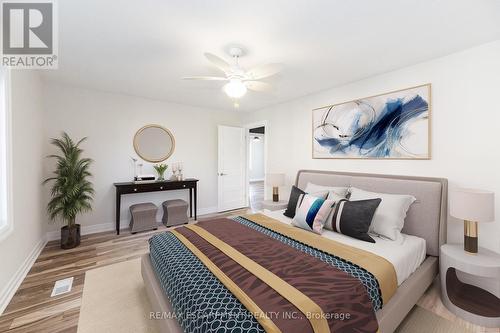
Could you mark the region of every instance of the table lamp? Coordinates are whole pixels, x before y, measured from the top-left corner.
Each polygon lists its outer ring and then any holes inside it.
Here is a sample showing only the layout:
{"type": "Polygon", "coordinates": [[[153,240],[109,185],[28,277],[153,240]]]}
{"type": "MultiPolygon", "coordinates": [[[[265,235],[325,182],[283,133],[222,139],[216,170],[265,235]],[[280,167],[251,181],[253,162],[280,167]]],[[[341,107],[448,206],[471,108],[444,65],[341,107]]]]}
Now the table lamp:
{"type": "Polygon", "coordinates": [[[273,202],[278,202],[279,200],[279,187],[285,185],[285,174],[279,173],[268,173],[270,174],[266,174],[266,182],[268,186],[272,186],[273,188],[273,202]]]}
{"type": "Polygon", "coordinates": [[[494,192],[472,189],[458,188],[450,192],[450,215],[457,218],[464,220],[464,250],[469,253],[478,253],[478,222],[492,222],[494,219],[494,192]]]}

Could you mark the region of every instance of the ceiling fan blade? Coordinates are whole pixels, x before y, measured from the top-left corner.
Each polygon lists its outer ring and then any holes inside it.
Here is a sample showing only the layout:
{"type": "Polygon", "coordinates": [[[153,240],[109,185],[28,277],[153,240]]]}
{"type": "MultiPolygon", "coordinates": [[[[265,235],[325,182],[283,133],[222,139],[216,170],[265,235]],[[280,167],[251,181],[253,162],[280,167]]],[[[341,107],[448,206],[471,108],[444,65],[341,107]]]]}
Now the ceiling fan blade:
{"type": "Polygon", "coordinates": [[[283,64],[277,63],[271,63],[266,65],[258,66],[248,71],[247,70],[246,76],[251,80],[259,80],[276,74],[282,70],[283,68],[283,64]]]}
{"type": "Polygon", "coordinates": [[[219,77],[203,76],[193,76],[191,77],[184,77],[181,79],[186,80],[200,80],[217,81],[227,81],[227,78],[223,77],[219,77]]]}
{"type": "Polygon", "coordinates": [[[213,54],[209,53],[204,53],[205,57],[216,67],[225,73],[230,72],[231,66],[231,65],[221,58],[213,54]]]}
{"type": "Polygon", "coordinates": [[[245,84],[248,89],[251,90],[259,92],[271,92],[274,90],[272,85],[268,83],[257,81],[245,81],[245,84]]]}

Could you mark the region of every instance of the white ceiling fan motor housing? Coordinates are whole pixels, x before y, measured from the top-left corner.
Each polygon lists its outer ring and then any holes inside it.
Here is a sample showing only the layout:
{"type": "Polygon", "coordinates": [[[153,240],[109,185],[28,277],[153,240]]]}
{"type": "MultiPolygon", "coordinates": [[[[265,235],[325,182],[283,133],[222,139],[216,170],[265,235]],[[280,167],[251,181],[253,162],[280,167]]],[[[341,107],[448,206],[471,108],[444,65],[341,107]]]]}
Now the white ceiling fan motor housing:
{"type": "Polygon", "coordinates": [[[242,57],[244,54],[244,50],[240,47],[232,46],[234,47],[230,47],[228,51],[229,55],[234,58],[235,57],[242,57]]]}

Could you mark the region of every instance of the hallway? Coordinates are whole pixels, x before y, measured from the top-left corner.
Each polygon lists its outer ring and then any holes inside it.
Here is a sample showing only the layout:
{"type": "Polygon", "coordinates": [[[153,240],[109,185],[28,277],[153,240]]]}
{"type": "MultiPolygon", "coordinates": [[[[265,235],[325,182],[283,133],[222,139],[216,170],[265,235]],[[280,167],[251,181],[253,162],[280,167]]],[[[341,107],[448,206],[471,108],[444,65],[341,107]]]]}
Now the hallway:
{"type": "Polygon", "coordinates": [[[262,202],[264,199],[264,181],[257,181],[255,182],[250,182],[249,185],[249,193],[250,209],[254,212],[261,210],[262,210],[262,202]]]}

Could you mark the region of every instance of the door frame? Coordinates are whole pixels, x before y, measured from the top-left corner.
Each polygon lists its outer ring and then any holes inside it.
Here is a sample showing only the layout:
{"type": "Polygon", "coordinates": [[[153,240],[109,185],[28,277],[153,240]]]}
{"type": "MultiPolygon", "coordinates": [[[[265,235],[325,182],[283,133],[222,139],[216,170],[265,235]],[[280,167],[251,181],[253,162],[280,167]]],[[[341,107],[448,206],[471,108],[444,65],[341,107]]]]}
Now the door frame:
{"type": "Polygon", "coordinates": [[[243,125],[245,132],[246,139],[245,141],[246,145],[245,149],[247,154],[245,154],[246,158],[245,165],[246,165],[245,172],[245,189],[246,201],[250,207],[249,192],[249,158],[250,151],[249,149],[250,141],[250,137],[249,130],[253,128],[260,127],[265,127],[264,142],[264,200],[268,199],[267,198],[266,183],[267,165],[268,145],[268,138],[269,126],[267,120],[261,120],[243,125]]]}

